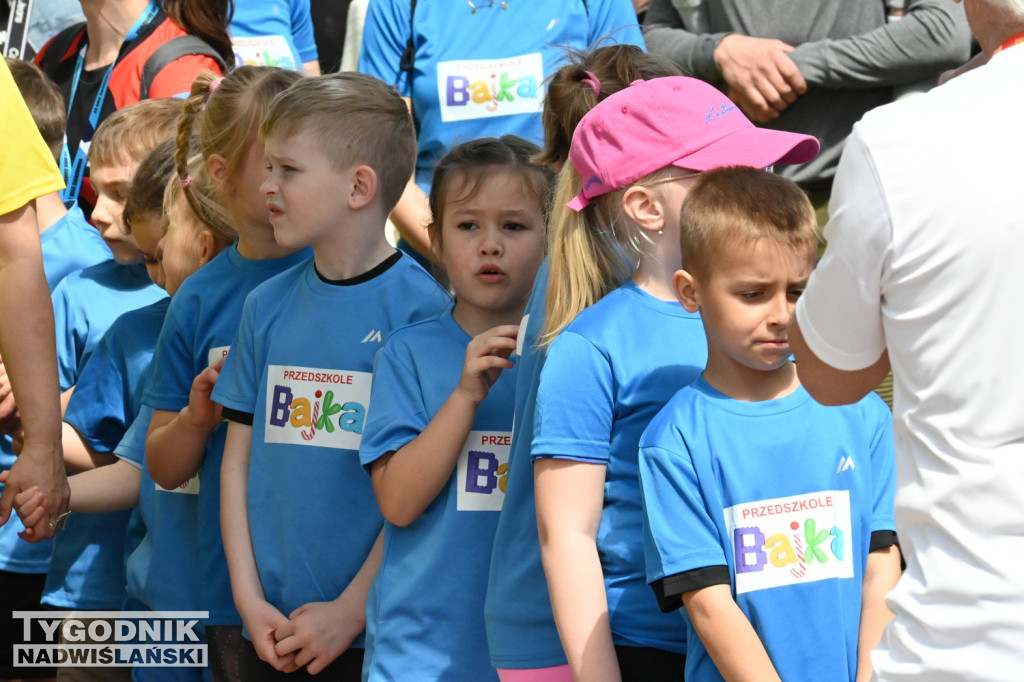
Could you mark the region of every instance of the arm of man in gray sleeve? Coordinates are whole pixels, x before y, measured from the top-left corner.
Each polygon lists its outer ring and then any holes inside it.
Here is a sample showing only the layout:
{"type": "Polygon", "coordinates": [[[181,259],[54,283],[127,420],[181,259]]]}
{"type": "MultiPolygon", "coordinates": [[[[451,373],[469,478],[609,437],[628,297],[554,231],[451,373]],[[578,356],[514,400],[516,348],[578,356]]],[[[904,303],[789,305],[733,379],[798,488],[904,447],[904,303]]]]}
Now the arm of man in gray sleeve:
{"type": "Polygon", "coordinates": [[[905,84],[936,77],[944,70],[960,65],[969,58],[970,34],[962,6],[946,0],[909,0],[904,17],[862,34],[840,39],[827,39],[799,45],[789,54],[810,86],[837,88],[873,87],[905,84]]]}

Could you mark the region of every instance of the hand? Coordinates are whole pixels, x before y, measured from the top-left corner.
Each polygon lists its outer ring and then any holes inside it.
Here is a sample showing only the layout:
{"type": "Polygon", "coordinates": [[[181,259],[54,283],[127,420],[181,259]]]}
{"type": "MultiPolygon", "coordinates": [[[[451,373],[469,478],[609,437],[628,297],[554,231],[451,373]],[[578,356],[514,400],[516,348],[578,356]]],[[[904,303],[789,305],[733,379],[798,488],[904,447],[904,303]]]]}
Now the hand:
{"type": "Polygon", "coordinates": [[[276,651],[279,656],[293,655],[297,666],[306,666],[309,674],[316,675],[341,655],[365,628],[365,602],[355,603],[344,595],[331,602],[314,602],[303,605],[290,614],[288,623],[278,628],[276,634],[278,640],[276,651]]]}
{"type": "Polygon", "coordinates": [[[728,95],[753,122],[764,123],[774,119],[800,96],[806,92],[807,85],[797,66],[787,54],[795,48],[779,40],[750,37],[732,33],[721,40],[715,50],[714,58],[729,88],[728,95]]]}
{"type": "MultiPolygon", "coordinates": [[[[36,486],[32,487],[15,495],[14,500],[14,507],[23,523],[27,528],[41,520],[45,512],[44,497],[42,493],[36,486]]],[[[9,472],[4,471],[0,473],[0,483],[6,484],[9,472]]]]}
{"type": "Polygon", "coordinates": [[[36,487],[43,495],[42,507],[43,513],[33,524],[26,523],[26,530],[18,535],[29,542],[37,542],[52,537],[57,528],[59,518],[68,508],[70,490],[67,481],[60,444],[50,447],[28,442],[7,474],[5,487],[0,498],[0,526],[7,522],[16,499],[20,494],[36,487]]]}
{"type": "Polygon", "coordinates": [[[456,389],[461,392],[476,405],[485,399],[490,388],[498,378],[502,370],[513,367],[508,358],[515,349],[518,325],[502,325],[486,331],[477,336],[468,344],[462,374],[456,389]]]}
{"type": "Polygon", "coordinates": [[[210,431],[222,421],[222,406],[212,401],[211,396],[223,365],[226,355],[206,368],[194,379],[190,393],[188,408],[188,419],[190,424],[200,430],[210,431]]]}
{"type": "Polygon", "coordinates": [[[280,657],[276,652],[276,630],[282,626],[288,623],[288,619],[272,605],[262,599],[252,599],[241,616],[259,658],[278,670],[287,673],[293,672],[300,667],[296,665],[294,654],[288,653],[280,657]]]}

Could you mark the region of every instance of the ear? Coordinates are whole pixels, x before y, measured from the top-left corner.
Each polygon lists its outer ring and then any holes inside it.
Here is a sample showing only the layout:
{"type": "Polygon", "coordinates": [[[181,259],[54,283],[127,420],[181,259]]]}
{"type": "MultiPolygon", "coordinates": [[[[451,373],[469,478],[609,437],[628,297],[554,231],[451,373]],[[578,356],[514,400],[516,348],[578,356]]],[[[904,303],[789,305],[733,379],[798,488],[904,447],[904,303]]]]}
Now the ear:
{"type": "Polygon", "coordinates": [[[222,187],[227,183],[228,167],[227,160],[221,155],[213,153],[207,161],[207,170],[211,179],[218,188],[222,187]]]}
{"type": "Polygon", "coordinates": [[[205,228],[200,230],[197,236],[199,249],[198,250],[198,261],[200,267],[214,258],[219,251],[216,238],[213,232],[205,228]]]}
{"type": "Polygon", "coordinates": [[[655,232],[664,228],[664,217],[661,203],[653,191],[649,188],[641,186],[631,186],[624,194],[622,200],[622,207],[625,214],[643,230],[655,232]]]}
{"type": "Polygon", "coordinates": [[[351,170],[349,174],[350,188],[348,204],[350,209],[357,210],[365,207],[376,199],[378,188],[378,179],[375,171],[370,166],[362,165],[351,170]]]}
{"type": "Polygon", "coordinates": [[[699,296],[695,279],[692,274],[682,269],[675,272],[673,276],[673,286],[677,297],[683,307],[687,312],[694,313],[700,310],[699,296]]]}

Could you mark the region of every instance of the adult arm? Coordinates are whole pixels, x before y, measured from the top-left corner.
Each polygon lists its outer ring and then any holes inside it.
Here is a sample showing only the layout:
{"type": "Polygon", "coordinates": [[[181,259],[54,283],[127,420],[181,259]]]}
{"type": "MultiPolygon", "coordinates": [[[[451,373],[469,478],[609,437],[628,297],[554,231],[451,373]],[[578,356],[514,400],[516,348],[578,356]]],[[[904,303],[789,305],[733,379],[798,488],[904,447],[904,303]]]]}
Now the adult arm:
{"type": "Polygon", "coordinates": [[[686,73],[710,82],[724,82],[730,96],[753,121],[766,122],[775,118],[806,91],[807,84],[796,64],[790,59],[789,54],[794,48],[780,40],[747,36],[736,33],[703,33],[687,30],[682,18],[670,0],[652,0],[645,22],[645,38],[651,52],[673,59],[686,73]]]}
{"type": "Polygon", "coordinates": [[[895,617],[885,603],[885,598],[895,585],[901,576],[900,559],[900,550],[895,544],[869,552],[863,582],[860,626],[858,641],[858,661],[856,682],[869,682],[872,678],[873,668],[870,657],[870,653],[880,641],[884,628],[895,617]]]}
{"type": "Polygon", "coordinates": [[[887,282],[892,236],[892,227],[887,202],[870,152],[862,138],[859,123],[847,141],[838,167],[830,205],[831,218],[825,230],[828,247],[797,304],[790,327],[789,336],[801,382],[817,401],[830,405],[856,402],[876,386],[888,370],[889,360],[883,323],[882,296],[887,282]]]}
{"type": "Polygon", "coordinates": [[[970,33],[962,6],[945,0],[909,0],[904,17],[862,34],[845,38],[820,40],[799,45],[789,55],[809,85],[832,88],[874,87],[905,84],[937,77],[943,70],[962,65],[970,55],[970,33]]]}
{"type": "Polygon", "coordinates": [[[0,341],[6,370],[19,407],[24,435],[24,448],[10,471],[0,502],[0,526],[7,521],[11,513],[14,495],[34,485],[38,486],[45,499],[46,511],[42,518],[22,535],[26,540],[37,541],[52,536],[57,517],[66,509],[69,491],[64,469],[61,442],[61,423],[54,340],[54,323],[48,288],[43,272],[41,250],[33,201],[0,217],[0,341]]]}
{"type": "Polygon", "coordinates": [[[684,593],[682,599],[688,615],[704,646],[724,679],[734,682],[768,682],[780,679],[761,641],[747,618],[733,599],[729,585],[719,584],[684,593]]]}
{"type": "Polygon", "coordinates": [[[568,460],[544,458],[534,461],[536,506],[541,553],[557,630],[574,678],[591,681],[617,681],[621,679],[613,642],[602,568],[597,549],[596,539],[603,507],[606,466],[568,460]]]}

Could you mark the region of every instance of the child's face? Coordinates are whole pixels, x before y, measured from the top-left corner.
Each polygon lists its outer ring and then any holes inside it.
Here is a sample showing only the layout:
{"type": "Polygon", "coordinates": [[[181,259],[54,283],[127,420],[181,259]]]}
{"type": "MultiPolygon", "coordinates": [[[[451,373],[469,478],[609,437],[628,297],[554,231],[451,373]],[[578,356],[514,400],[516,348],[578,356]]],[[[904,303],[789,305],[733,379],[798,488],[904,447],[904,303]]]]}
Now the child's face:
{"type": "Polygon", "coordinates": [[[110,249],[116,262],[122,265],[130,265],[141,261],[141,256],[136,246],[134,237],[126,231],[123,221],[123,213],[128,191],[136,168],[135,164],[127,165],[97,166],[90,170],[91,182],[97,193],[97,200],[92,216],[92,220],[110,249]]]}
{"type": "Polygon", "coordinates": [[[262,185],[268,177],[267,161],[264,152],[264,146],[254,133],[249,143],[247,152],[239,167],[228,180],[229,196],[226,203],[231,209],[232,214],[240,218],[238,222],[243,230],[249,226],[262,226],[268,233],[272,229],[269,219],[269,213],[266,207],[266,200],[261,190],[262,185]]]}
{"type": "MultiPolygon", "coordinates": [[[[720,254],[705,274],[692,278],[692,295],[699,307],[707,335],[709,348],[708,374],[731,377],[741,381],[757,382],[763,379],[758,373],[774,371],[786,365],[791,354],[788,339],[788,326],[795,305],[814,267],[815,253],[813,247],[791,247],[763,239],[752,244],[730,239],[719,245],[720,254]]],[[[677,293],[689,310],[687,295],[678,272],[676,278],[677,293]]]]}
{"type": "Polygon", "coordinates": [[[442,213],[440,255],[456,295],[457,305],[463,312],[478,311],[491,318],[494,313],[520,313],[528,298],[538,269],[545,253],[545,224],[540,201],[532,195],[520,177],[511,172],[493,171],[479,182],[471,195],[462,198],[457,177],[452,179],[455,199],[446,201],[442,213]]]}
{"type": "Polygon", "coordinates": [[[148,273],[153,282],[165,289],[165,277],[161,263],[162,255],[160,243],[166,231],[165,223],[161,215],[141,215],[132,220],[131,231],[138,249],[141,254],[148,273]]]}
{"type": "Polygon", "coordinates": [[[268,176],[261,186],[277,243],[285,248],[315,247],[326,237],[338,234],[338,227],[349,213],[348,200],[351,188],[346,169],[337,169],[315,136],[306,132],[289,136],[273,136],[266,141],[266,156],[269,168],[268,176]]]}
{"type": "Polygon", "coordinates": [[[168,228],[160,243],[159,248],[162,254],[162,266],[165,277],[164,289],[173,296],[186,278],[198,269],[201,263],[201,246],[199,239],[200,230],[197,221],[182,192],[178,192],[171,209],[168,213],[168,228]]]}

